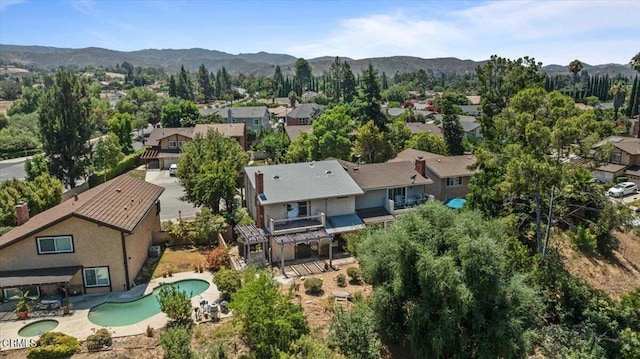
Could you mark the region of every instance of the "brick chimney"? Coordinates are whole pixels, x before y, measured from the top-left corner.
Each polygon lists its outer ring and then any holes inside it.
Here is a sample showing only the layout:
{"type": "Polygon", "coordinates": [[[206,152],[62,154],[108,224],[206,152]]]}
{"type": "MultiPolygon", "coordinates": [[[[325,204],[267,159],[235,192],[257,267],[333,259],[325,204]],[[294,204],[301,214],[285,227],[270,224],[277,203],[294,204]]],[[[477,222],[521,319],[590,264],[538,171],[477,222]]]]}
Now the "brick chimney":
{"type": "Polygon", "coordinates": [[[419,156],[415,161],[415,169],[420,175],[424,177],[425,175],[426,162],[424,158],[421,156],[419,156]]]}
{"type": "Polygon", "coordinates": [[[15,207],[16,214],[17,226],[19,226],[25,223],[29,220],[29,211],[27,203],[23,202],[19,202],[15,207]]]}
{"type": "Polygon", "coordinates": [[[258,228],[264,228],[265,224],[264,223],[264,209],[260,202],[258,196],[264,193],[264,174],[260,171],[256,171],[255,176],[255,187],[256,191],[255,195],[256,215],[256,220],[258,228]]]}

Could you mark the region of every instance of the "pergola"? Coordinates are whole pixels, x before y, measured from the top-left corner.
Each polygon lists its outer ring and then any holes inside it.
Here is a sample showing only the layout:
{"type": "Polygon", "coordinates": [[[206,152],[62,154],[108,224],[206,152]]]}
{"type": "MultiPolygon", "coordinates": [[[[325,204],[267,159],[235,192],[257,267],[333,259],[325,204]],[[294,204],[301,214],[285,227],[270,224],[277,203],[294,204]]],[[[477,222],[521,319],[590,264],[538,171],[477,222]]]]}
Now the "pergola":
{"type": "Polygon", "coordinates": [[[331,243],[333,235],[327,233],[325,229],[318,229],[309,231],[286,234],[272,236],[276,243],[280,245],[281,272],[285,275],[284,268],[284,246],[289,244],[294,246],[300,244],[308,244],[312,242],[317,242],[319,248],[319,244],[322,239],[330,239],[329,248],[329,264],[332,265],[332,245],[331,243]]]}
{"type": "Polygon", "coordinates": [[[236,231],[242,242],[244,246],[244,252],[243,252],[246,257],[249,257],[249,254],[251,246],[254,245],[260,244],[266,253],[266,244],[268,243],[268,239],[266,236],[264,231],[253,224],[248,225],[236,226],[236,231]]]}

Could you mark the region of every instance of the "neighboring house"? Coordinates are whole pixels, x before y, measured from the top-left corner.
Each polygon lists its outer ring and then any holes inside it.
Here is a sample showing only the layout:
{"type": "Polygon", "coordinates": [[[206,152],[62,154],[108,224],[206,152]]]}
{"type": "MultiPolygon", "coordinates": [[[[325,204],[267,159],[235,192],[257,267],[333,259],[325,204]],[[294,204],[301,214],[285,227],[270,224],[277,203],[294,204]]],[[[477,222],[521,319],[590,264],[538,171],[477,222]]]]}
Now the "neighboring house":
{"type": "Polygon", "coordinates": [[[305,132],[310,134],[314,131],[312,125],[297,125],[295,126],[285,126],[285,131],[291,142],[292,142],[301,134],[299,133],[305,132]]]}
{"type": "Polygon", "coordinates": [[[309,100],[319,95],[320,94],[314,91],[306,91],[302,93],[301,98],[303,100],[309,100]]]}
{"type": "Polygon", "coordinates": [[[19,297],[28,290],[31,295],[57,295],[65,287],[69,295],[129,290],[134,284],[134,279],[145,263],[154,234],[160,231],[160,205],[157,199],[165,189],[125,174],[80,194],[31,218],[26,203],[16,206],[18,226],[0,236],[0,284],[3,299],[19,297]]]}
{"type": "Polygon", "coordinates": [[[478,171],[467,168],[476,163],[475,156],[471,155],[451,156],[445,156],[413,149],[408,149],[401,152],[393,159],[387,162],[397,162],[416,161],[416,159],[424,160],[424,173],[420,173],[423,177],[431,179],[434,183],[426,185],[426,192],[434,196],[439,200],[444,201],[450,198],[467,196],[468,190],[468,186],[471,176],[478,171]]]}
{"type": "Polygon", "coordinates": [[[432,123],[411,122],[407,122],[406,125],[412,133],[413,134],[424,133],[422,132],[432,133],[444,139],[442,128],[432,123]]]}
{"type": "Polygon", "coordinates": [[[263,128],[269,128],[269,124],[270,116],[266,106],[252,106],[248,107],[235,107],[218,109],[218,114],[225,119],[227,123],[245,123],[246,128],[258,132],[263,128]]]}
{"type": "Polygon", "coordinates": [[[318,117],[325,111],[325,107],[314,103],[304,103],[306,104],[301,104],[292,109],[286,116],[286,126],[303,125],[311,125],[313,121],[318,117]]]}
{"type": "Polygon", "coordinates": [[[246,127],[244,123],[227,123],[223,124],[199,124],[194,127],[178,128],[154,128],[146,142],[147,150],[142,154],[141,159],[150,168],[168,169],[173,164],[177,164],[181,155],[181,148],[198,134],[205,136],[209,129],[216,131],[225,136],[236,139],[243,149],[246,150],[246,127]]]}
{"type": "Polygon", "coordinates": [[[610,143],[613,145],[613,150],[609,159],[609,163],[596,168],[592,173],[597,180],[609,182],[615,182],[617,177],[625,175],[630,181],[640,185],[640,139],[632,137],[611,136],[594,145],[593,148],[596,149],[610,143]]]}
{"type": "Polygon", "coordinates": [[[460,107],[465,115],[476,116],[480,116],[482,113],[481,109],[479,105],[461,105],[460,107]]]}
{"type": "Polygon", "coordinates": [[[398,108],[394,107],[392,108],[385,108],[384,111],[388,117],[389,116],[391,118],[395,118],[405,113],[405,109],[403,108],[398,108]]]}
{"type": "Polygon", "coordinates": [[[356,196],[365,193],[348,174],[337,160],[263,166],[245,167],[245,181],[246,205],[250,214],[257,221],[255,226],[240,226],[236,229],[248,251],[242,254],[246,257],[250,257],[251,246],[259,245],[265,249],[269,248],[267,259],[273,262],[297,259],[323,254],[331,256],[333,246],[340,245],[333,238],[342,233],[364,228],[363,221],[356,215],[356,196]],[[257,231],[262,231],[261,235],[257,231]]]}
{"type": "MultiPolygon", "coordinates": [[[[463,128],[463,132],[467,135],[471,135],[477,138],[481,138],[482,136],[481,129],[481,125],[477,118],[473,116],[463,115],[458,115],[459,121],[463,128]]],[[[443,126],[442,121],[444,116],[441,114],[434,115],[434,119],[439,121],[438,127],[442,128],[443,126]]]]}
{"type": "Polygon", "coordinates": [[[473,95],[469,95],[471,96],[466,96],[466,97],[469,101],[471,105],[474,105],[479,106],[481,103],[481,96],[473,95]]]}
{"type": "Polygon", "coordinates": [[[272,119],[274,119],[276,123],[285,123],[286,121],[287,115],[292,109],[287,107],[281,106],[274,108],[269,108],[268,110],[272,119]]]}
{"type": "Polygon", "coordinates": [[[365,224],[379,223],[385,225],[394,220],[394,216],[404,209],[426,202],[429,198],[427,186],[433,184],[432,180],[424,176],[424,170],[425,160],[416,158],[415,161],[403,161],[382,163],[356,164],[344,161],[340,161],[343,167],[351,177],[364,192],[364,194],[356,197],[356,212],[365,224]]]}

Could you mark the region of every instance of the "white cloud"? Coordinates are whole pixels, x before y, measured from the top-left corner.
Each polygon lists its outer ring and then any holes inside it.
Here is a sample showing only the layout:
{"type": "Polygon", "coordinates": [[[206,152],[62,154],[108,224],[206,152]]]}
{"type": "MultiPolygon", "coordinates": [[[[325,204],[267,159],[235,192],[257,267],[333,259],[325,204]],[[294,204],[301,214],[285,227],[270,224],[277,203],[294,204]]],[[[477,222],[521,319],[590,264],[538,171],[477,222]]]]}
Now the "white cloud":
{"type": "Polygon", "coordinates": [[[591,64],[611,62],[626,63],[640,47],[640,1],[501,1],[475,4],[467,9],[445,13],[430,13],[422,10],[419,17],[408,10],[340,20],[333,31],[318,40],[306,39],[304,44],[285,48],[287,52],[309,58],[328,55],[336,55],[357,58],[402,55],[417,56],[427,58],[451,56],[476,60],[488,59],[491,54],[514,58],[529,55],[546,64],[556,63],[565,64],[576,58],[591,64]]]}
{"type": "Polygon", "coordinates": [[[11,6],[19,4],[25,2],[25,0],[3,0],[1,1],[0,2],[0,12],[4,11],[6,9],[11,6]]]}

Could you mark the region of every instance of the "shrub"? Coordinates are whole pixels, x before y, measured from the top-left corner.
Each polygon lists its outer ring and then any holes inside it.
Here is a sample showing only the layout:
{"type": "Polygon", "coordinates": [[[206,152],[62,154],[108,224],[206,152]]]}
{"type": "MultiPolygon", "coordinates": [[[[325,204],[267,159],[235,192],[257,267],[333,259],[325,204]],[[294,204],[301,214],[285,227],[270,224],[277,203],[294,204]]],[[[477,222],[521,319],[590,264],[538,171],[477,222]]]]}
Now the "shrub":
{"type": "Polygon", "coordinates": [[[190,348],[191,334],[187,327],[181,326],[175,326],[167,329],[160,337],[160,343],[163,348],[165,353],[164,357],[168,359],[189,359],[193,357],[193,353],[190,348]]]}
{"type": "Polygon", "coordinates": [[[597,245],[597,239],[596,235],[592,234],[588,227],[578,226],[575,233],[572,235],[572,239],[575,246],[581,251],[587,253],[591,253],[596,249],[597,245]]]}
{"type": "Polygon", "coordinates": [[[355,283],[359,283],[361,279],[362,275],[361,269],[356,267],[350,267],[348,268],[347,269],[347,274],[351,279],[351,281],[355,283]]]}
{"type": "Polygon", "coordinates": [[[338,349],[345,357],[350,358],[364,359],[371,358],[379,358],[382,353],[382,346],[380,338],[376,331],[376,322],[374,312],[364,303],[360,303],[348,312],[338,309],[338,313],[333,316],[330,326],[330,330],[328,338],[329,345],[338,349]]]}
{"type": "Polygon", "coordinates": [[[241,273],[236,270],[223,268],[214,274],[213,278],[213,282],[226,300],[230,300],[230,295],[236,292],[240,288],[241,284],[241,273]]]}
{"type": "Polygon", "coordinates": [[[165,313],[172,321],[179,323],[187,323],[191,321],[191,315],[192,307],[191,302],[185,291],[179,290],[176,286],[170,285],[163,285],[159,291],[157,299],[160,305],[161,311],[165,313]]]}
{"type": "Polygon", "coordinates": [[[219,246],[212,250],[207,261],[208,266],[210,270],[217,271],[224,267],[228,268],[231,267],[231,263],[229,254],[227,249],[223,246],[219,246]]]}
{"type": "Polygon", "coordinates": [[[102,171],[89,176],[89,186],[92,188],[104,182],[114,178],[136,167],[140,161],[140,156],[144,153],[145,149],[143,148],[127,156],[116,165],[115,167],[108,170],[106,172],[102,171]]]}
{"type": "Polygon", "coordinates": [[[112,338],[110,332],[106,328],[98,329],[95,334],[88,336],[86,340],[87,346],[88,351],[97,351],[112,345],[112,338]]]}
{"type": "Polygon", "coordinates": [[[46,332],[37,340],[37,346],[28,350],[27,353],[27,358],[32,359],[43,359],[62,358],[70,356],[75,353],[80,349],[80,343],[77,338],[58,332],[46,332]]]}
{"type": "Polygon", "coordinates": [[[346,278],[345,274],[341,273],[335,277],[335,281],[336,280],[338,286],[343,287],[344,287],[348,284],[346,282],[346,278]]]}
{"type": "Polygon", "coordinates": [[[323,282],[322,279],[318,278],[309,278],[304,281],[304,287],[307,293],[312,294],[317,294],[321,293],[322,289],[323,282]]]}

